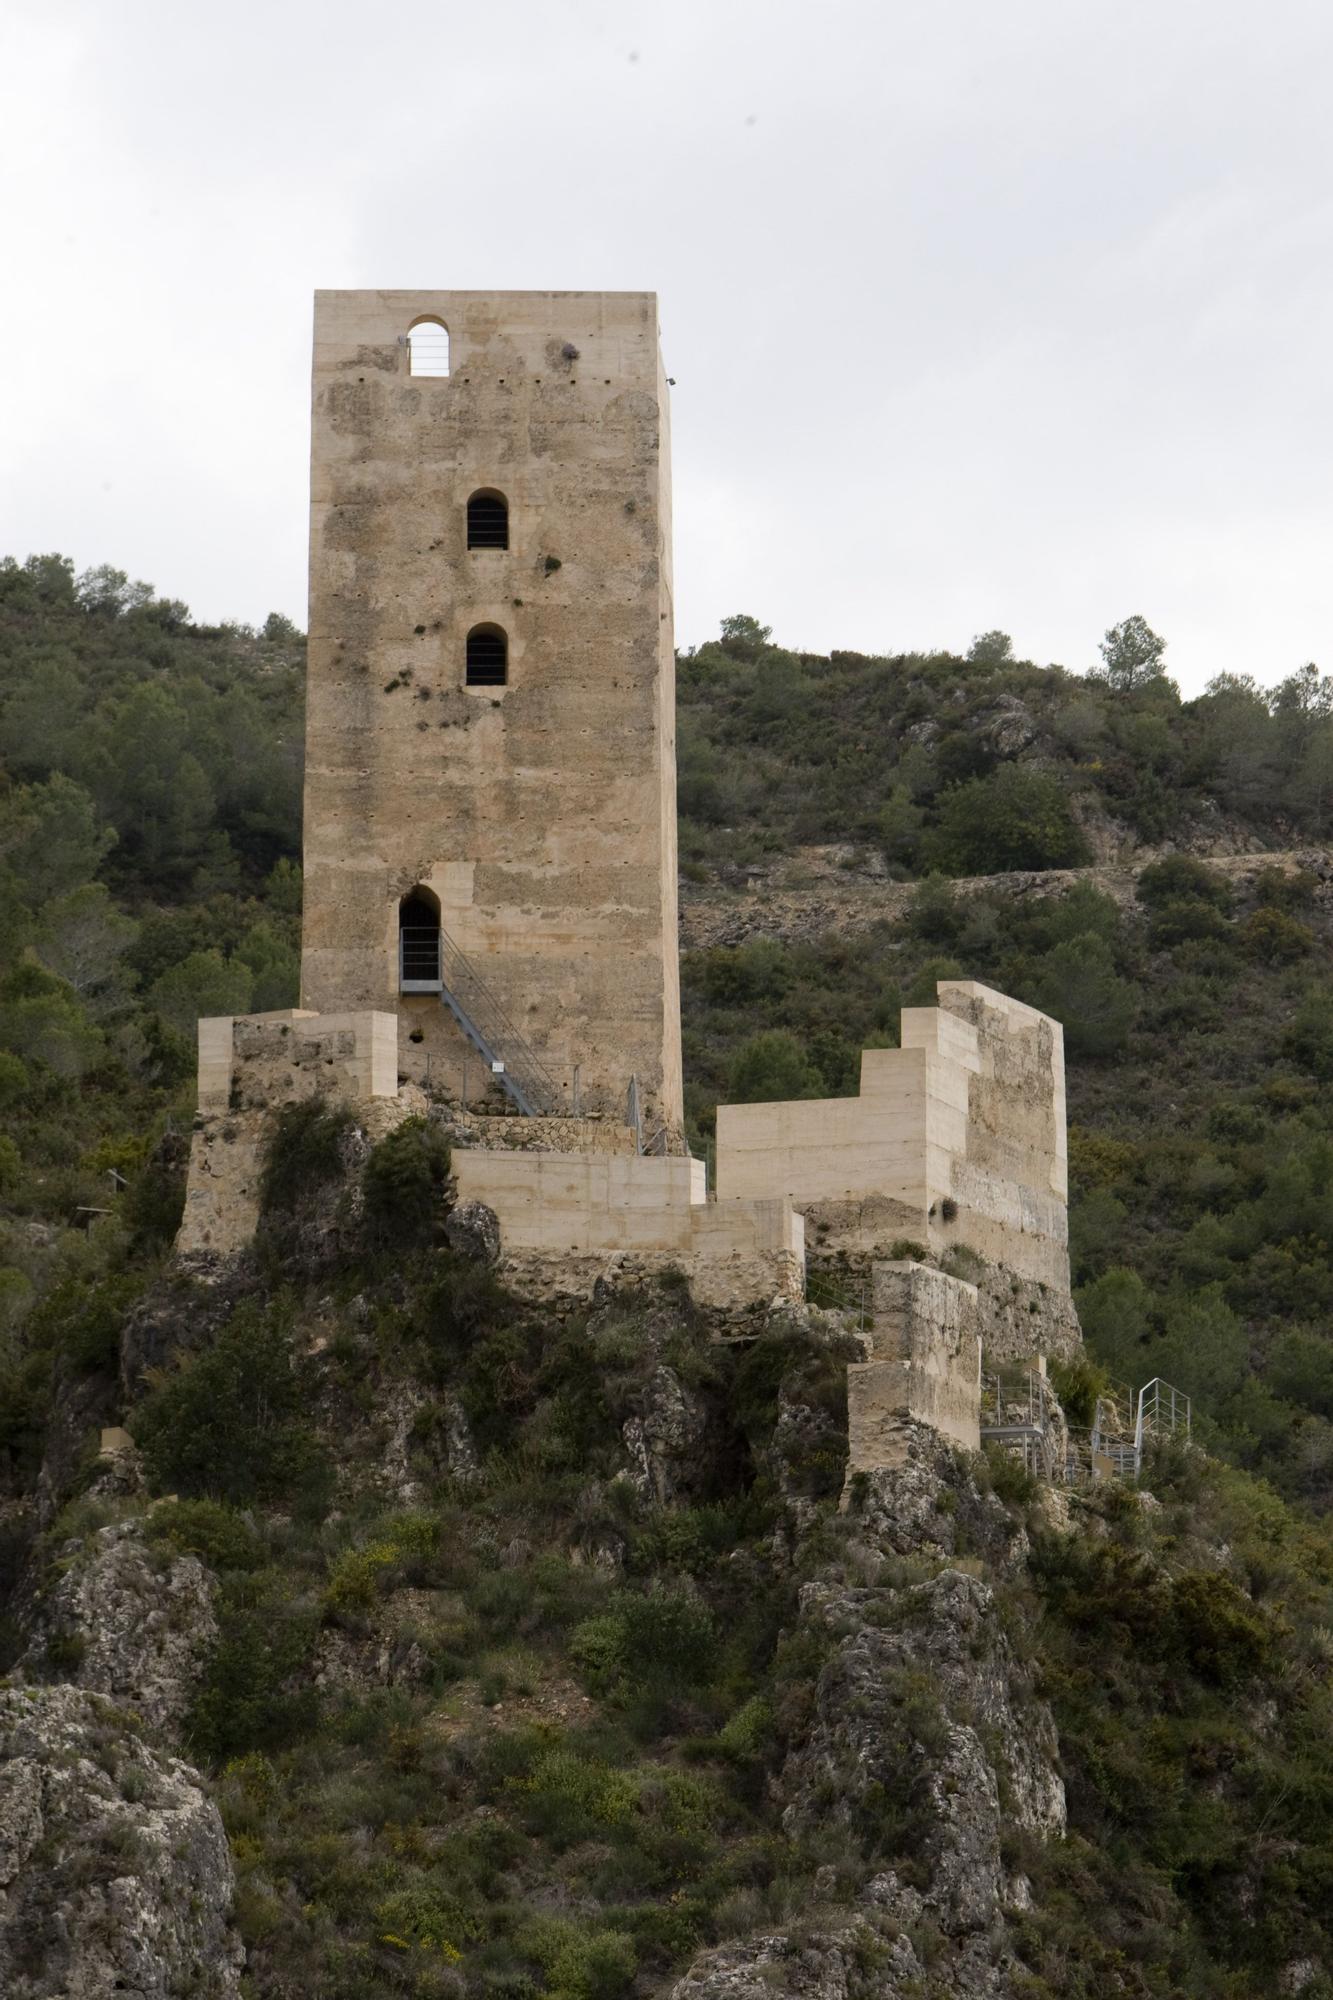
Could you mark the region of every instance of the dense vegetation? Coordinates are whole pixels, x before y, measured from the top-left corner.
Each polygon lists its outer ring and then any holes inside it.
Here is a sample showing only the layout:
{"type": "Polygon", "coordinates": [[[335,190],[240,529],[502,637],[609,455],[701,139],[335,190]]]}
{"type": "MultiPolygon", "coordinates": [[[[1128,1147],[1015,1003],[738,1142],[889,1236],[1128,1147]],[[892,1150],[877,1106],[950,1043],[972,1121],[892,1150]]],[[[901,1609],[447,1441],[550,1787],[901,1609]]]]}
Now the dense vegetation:
{"type": "Polygon", "coordinates": [[[1222,674],[1194,701],[1184,701],[1163,665],[1163,642],[1138,618],[1108,631],[1098,672],[1082,676],[1013,659],[1007,635],[993,631],[977,639],[965,660],[949,655],[800,655],[770,644],[768,629],[749,617],[724,620],[722,638],[682,657],[678,677],[681,849],[687,872],[700,877],[805,843],[847,843],[881,853],[892,871],[906,878],[934,869],[960,875],[1072,865],[1091,858],[1090,832],[1151,844],[1232,824],[1256,849],[1325,837],[1333,804],[1333,680],[1307,665],[1266,690],[1247,677],[1222,674]]]}
{"type": "MultiPolygon", "coordinates": [[[[347,1201],[338,1121],[307,1111],[282,1120],[268,1164],[259,1257],[243,1294],[220,1301],[162,1274],[179,1206],[196,1014],[289,1003],[295,976],[301,641],[284,622],[204,631],[146,588],[48,558],[0,567],[0,1500],[28,1491],[61,1411],[123,1415],[115,1369],[126,1320],[164,1296],[184,1341],[128,1411],[155,1491],[180,1496],[147,1517],[160,1552],[197,1551],[220,1578],[219,1631],[187,1722],[187,1750],[213,1777],[233,1842],[256,1995],[426,1993],[603,2000],[650,1990],[708,1941],[837,1918],[875,1868],[912,1872],[916,1805],[906,1771],[853,1826],[787,1837],[769,1787],[809,1722],[824,1642],[795,1613],[810,1577],[876,1582],[832,1502],[841,1482],[841,1365],[777,1334],[747,1350],[710,1344],[683,1296],[556,1321],[431,1243],[444,1158],[428,1126],[409,1127],[373,1152],[333,1262],[303,1267],[303,1205],[347,1201]],[[710,1442],[666,1504],[615,1473],[660,1363],[709,1414],[710,1442]],[[458,1456],[455,1412],[476,1453],[458,1456]]],[[[923,879],[903,920],[854,936],[693,954],[684,967],[691,1120],[705,1146],[718,1099],[853,1091],[859,1047],[893,1038],[897,1009],[954,972],[982,977],[1061,1016],[1070,1034],[1075,1266],[1093,1355],[1111,1375],[1169,1374],[1198,1396],[1212,1452],[1156,1463],[1151,1508],[1121,1489],[1077,1499],[1071,1536],[1007,1461],[988,1473],[1032,1541],[1031,1564],[999,1597],[1061,1726],[1071,1837],[1006,1857],[1034,1886],[1020,1938],[1026,1994],[1249,1995],[1306,1958],[1310,2000],[1326,2000],[1333,1794],[1327,1678],[1333,1559],[1320,1513],[1333,1495],[1333,1009],[1327,976],[1330,914],[1313,877],[1271,872],[1237,895],[1216,872],[1182,857],[1147,870],[1129,911],[1086,884],[1044,902],[954,893],[944,875],[1077,860],[1098,817],[1157,841],[1225,813],[1262,846],[1320,837],[1331,739],[1326,683],[1299,673],[1269,698],[1236,681],[1182,704],[1134,620],[1110,637],[1100,678],[1018,665],[993,633],[967,659],[817,660],[772,649],[754,621],[730,620],[723,640],[682,661],[682,832],[691,870],[706,874],[796,841],[848,840],[923,879]]],[[[128,1503],[74,1499],[43,1544],[50,1562],[128,1503]]],[[[918,1738],[942,1727],[931,1690],[910,1689],[905,1713],[918,1738]]],[[[0,1593],[26,1545],[0,1527],[0,1593]]],[[[981,1564],[960,1525],[956,1557],[981,1564]]],[[[908,1558],[879,1580],[910,1585],[908,1558]]]]}

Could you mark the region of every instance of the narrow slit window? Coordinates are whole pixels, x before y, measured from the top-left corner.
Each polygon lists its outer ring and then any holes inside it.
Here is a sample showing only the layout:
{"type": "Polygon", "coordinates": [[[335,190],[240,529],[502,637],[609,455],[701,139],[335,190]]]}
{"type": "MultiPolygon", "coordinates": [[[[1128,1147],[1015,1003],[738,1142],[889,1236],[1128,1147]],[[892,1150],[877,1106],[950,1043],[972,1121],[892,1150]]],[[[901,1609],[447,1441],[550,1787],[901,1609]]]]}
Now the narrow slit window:
{"type": "Polygon", "coordinates": [[[466,685],[471,686],[504,686],[507,681],[507,637],[501,629],[491,624],[475,627],[466,637],[466,685]]]}
{"type": "Polygon", "coordinates": [[[444,378],[449,376],[449,333],[443,322],[435,319],[424,319],[416,323],[408,332],[409,372],[412,377],[444,378]]]}
{"type": "Polygon", "coordinates": [[[507,550],[509,546],[508,507],[505,498],[496,491],[482,490],[473,494],[467,504],[467,545],[469,549],[494,549],[507,550]]]}

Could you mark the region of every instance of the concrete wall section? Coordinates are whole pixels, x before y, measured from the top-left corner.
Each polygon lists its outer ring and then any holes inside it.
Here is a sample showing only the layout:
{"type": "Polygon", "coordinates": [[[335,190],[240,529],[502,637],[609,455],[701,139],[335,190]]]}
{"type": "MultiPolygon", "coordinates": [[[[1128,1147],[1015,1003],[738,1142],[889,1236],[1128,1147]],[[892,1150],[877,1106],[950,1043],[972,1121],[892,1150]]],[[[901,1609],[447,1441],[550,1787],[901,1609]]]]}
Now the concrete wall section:
{"type": "Polygon", "coordinates": [[[920,1242],[937,1256],[964,1247],[1004,1278],[983,1286],[983,1319],[1005,1352],[1068,1352],[1079,1336],[1069,1295],[1064,1061],[1061,1027],[1041,1013],[970,981],[940,982],[940,1007],[904,1009],[900,1049],[864,1051],[858,1097],[718,1108],[718,1192],[733,1196],[786,1195],[808,1220],[811,1252],[863,1259],[884,1256],[895,1242],[920,1242]],[[1005,1287],[1022,1288],[1022,1312],[1009,1305],[1005,1287]],[[1024,1348],[1023,1325],[1032,1327],[1032,1346],[1024,1348]]]}
{"type": "Polygon", "coordinates": [[[455,1152],[453,1164],[460,1200],[477,1200],[494,1209],[499,1219],[506,1275],[526,1290],[559,1292],[591,1284],[611,1260],[629,1259],[635,1270],[682,1270],[702,1304],[731,1308],[765,1303],[776,1296],[801,1297],[804,1284],[804,1241],[801,1221],[785,1200],[706,1200],[702,1163],[685,1158],[638,1157],[626,1158],[471,1150],[455,1152]]]}

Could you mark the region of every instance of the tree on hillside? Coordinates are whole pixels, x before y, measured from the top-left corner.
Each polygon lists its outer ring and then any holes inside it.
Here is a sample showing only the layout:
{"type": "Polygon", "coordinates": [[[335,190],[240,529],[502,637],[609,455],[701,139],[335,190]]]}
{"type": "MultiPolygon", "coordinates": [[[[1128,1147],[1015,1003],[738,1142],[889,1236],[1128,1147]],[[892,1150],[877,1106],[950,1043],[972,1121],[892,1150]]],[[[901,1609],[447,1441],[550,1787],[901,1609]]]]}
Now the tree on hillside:
{"type": "Polygon", "coordinates": [[[1163,662],[1167,642],[1156,634],[1141,615],[1134,614],[1119,624],[1108,629],[1100,646],[1104,666],[1099,676],[1117,693],[1131,692],[1152,680],[1166,677],[1163,662]]]}
{"type": "Polygon", "coordinates": [[[969,664],[996,667],[1006,664],[1013,659],[1013,644],[1010,635],[998,629],[993,629],[974,637],[966,657],[969,664]]]}

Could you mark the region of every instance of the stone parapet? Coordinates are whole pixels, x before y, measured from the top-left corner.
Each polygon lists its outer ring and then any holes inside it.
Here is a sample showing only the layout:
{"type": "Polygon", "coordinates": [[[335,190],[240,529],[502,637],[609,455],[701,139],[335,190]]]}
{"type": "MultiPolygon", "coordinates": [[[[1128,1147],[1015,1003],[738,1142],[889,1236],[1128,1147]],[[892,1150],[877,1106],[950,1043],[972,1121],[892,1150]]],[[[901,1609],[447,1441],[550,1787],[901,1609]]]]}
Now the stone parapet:
{"type": "Polygon", "coordinates": [[[708,1200],[702,1161],[656,1156],[617,1157],[473,1150],[454,1153],[453,1164],[460,1200],[487,1204],[500,1218],[503,1272],[522,1290],[590,1288],[613,1260],[629,1260],[636,1271],[682,1273],[702,1305],[731,1308],[804,1295],[804,1234],[801,1221],[785,1200],[708,1200]]]}

